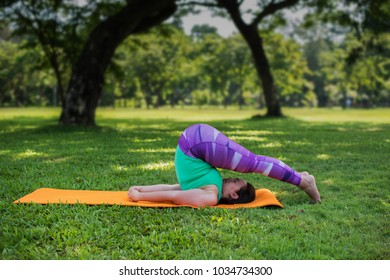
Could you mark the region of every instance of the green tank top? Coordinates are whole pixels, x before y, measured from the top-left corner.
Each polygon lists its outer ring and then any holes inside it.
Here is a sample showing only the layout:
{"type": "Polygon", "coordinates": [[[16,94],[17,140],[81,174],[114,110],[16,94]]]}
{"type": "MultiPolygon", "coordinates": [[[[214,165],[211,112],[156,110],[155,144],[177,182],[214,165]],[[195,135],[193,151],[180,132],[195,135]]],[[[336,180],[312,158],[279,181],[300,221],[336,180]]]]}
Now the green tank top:
{"type": "Polygon", "coordinates": [[[207,185],[216,185],[218,189],[218,201],[222,198],[222,178],[220,174],[217,169],[201,159],[189,157],[182,152],[178,146],[176,150],[175,159],[175,164],[176,174],[180,185],[182,190],[187,190],[199,188],[203,187],[207,185]]]}

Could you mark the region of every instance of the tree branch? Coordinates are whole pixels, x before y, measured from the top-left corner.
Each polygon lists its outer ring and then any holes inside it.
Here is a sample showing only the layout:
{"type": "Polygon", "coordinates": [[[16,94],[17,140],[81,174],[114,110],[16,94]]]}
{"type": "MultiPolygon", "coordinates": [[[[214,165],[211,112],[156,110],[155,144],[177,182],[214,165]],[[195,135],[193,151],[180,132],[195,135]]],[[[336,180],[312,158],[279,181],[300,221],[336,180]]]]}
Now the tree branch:
{"type": "Polygon", "coordinates": [[[219,6],[225,8],[228,12],[231,18],[236,26],[240,31],[241,32],[246,28],[249,26],[243,21],[240,11],[240,6],[242,3],[242,1],[234,0],[216,0],[219,6]]]}
{"type": "Polygon", "coordinates": [[[245,0],[239,0],[238,2],[238,6],[241,6],[245,0]]]}
{"type": "Polygon", "coordinates": [[[275,13],[280,10],[284,9],[285,8],[291,7],[295,5],[300,1],[298,0],[284,0],[284,1],[276,3],[273,1],[264,8],[262,12],[258,14],[254,20],[252,21],[251,25],[257,26],[264,18],[275,13]]]}
{"type": "Polygon", "coordinates": [[[133,32],[136,33],[140,33],[145,31],[152,27],[157,25],[162,22],[166,19],[170,17],[176,10],[177,9],[176,5],[172,4],[174,5],[169,6],[164,9],[160,10],[157,14],[155,14],[152,16],[144,19],[139,25],[133,32]]]}
{"type": "Polygon", "coordinates": [[[182,2],[181,0],[178,4],[178,6],[182,7],[187,6],[199,6],[215,8],[219,8],[221,6],[216,3],[207,2],[193,1],[188,1],[182,2]]]}

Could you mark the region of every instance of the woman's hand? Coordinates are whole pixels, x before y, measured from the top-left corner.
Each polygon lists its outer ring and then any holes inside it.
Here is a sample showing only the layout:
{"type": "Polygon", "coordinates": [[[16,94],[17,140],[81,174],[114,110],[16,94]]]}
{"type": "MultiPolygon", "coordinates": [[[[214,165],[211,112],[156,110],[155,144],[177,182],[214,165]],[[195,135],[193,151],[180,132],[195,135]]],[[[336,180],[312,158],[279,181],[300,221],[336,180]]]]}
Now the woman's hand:
{"type": "Polygon", "coordinates": [[[128,192],[128,196],[131,201],[137,202],[139,200],[139,196],[140,188],[139,186],[132,186],[134,187],[130,187],[128,192]]]}

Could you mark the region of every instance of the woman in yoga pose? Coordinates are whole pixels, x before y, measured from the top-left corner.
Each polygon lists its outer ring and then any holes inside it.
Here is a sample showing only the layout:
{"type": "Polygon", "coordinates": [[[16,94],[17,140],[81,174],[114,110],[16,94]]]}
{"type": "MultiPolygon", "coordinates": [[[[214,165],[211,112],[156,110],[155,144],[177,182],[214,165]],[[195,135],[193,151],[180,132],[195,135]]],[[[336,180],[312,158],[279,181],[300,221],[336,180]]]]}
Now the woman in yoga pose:
{"type": "Polygon", "coordinates": [[[199,207],[213,206],[219,203],[230,204],[252,202],[255,198],[255,190],[253,186],[244,180],[236,178],[223,179],[216,168],[221,168],[244,173],[257,173],[298,186],[309,195],[312,203],[319,203],[321,199],[313,176],[306,172],[297,172],[278,159],[255,154],[233,141],[216,129],[206,124],[196,124],[187,128],[180,136],[175,156],[175,168],[179,184],[171,185],[162,184],[150,186],[134,186],[129,188],[128,197],[133,201],[145,201],[162,202],[167,201],[181,205],[191,205],[199,207]]]}

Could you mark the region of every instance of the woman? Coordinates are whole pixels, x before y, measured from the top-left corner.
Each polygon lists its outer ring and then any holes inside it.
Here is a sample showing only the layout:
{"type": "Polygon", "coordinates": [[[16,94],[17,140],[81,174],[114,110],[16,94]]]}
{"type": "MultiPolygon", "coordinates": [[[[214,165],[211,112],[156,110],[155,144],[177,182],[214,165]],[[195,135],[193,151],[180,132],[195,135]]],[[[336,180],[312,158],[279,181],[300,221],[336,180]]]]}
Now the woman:
{"type": "Polygon", "coordinates": [[[244,180],[236,178],[223,179],[216,168],[221,168],[236,171],[242,173],[260,173],[266,176],[298,186],[310,196],[312,203],[319,203],[321,199],[313,176],[306,172],[299,173],[279,160],[269,157],[255,154],[233,141],[216,129],[206,124],[196,124],[187,128],[180,136],[175,156],[175,167],[179,184],[171,185],[137,186],[130,187],[128,195],[132,201],[146,201],[161,202],[168,201],[180,205],[190,205],[198,207],[213,206],[219,203],[247,203],[255,200],[255,190],[253,186],[244,180]]]}

